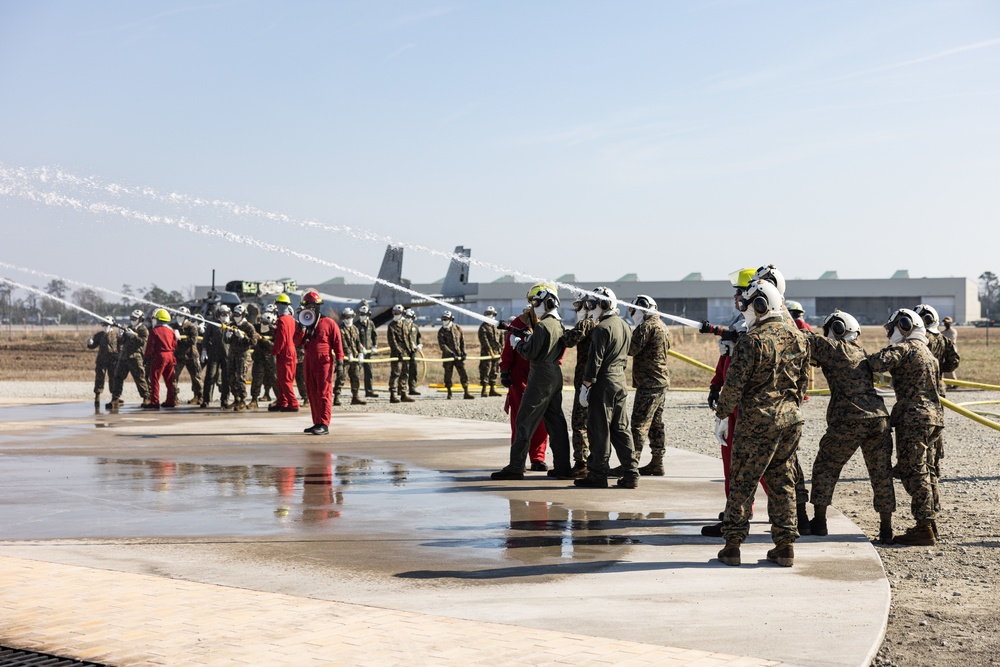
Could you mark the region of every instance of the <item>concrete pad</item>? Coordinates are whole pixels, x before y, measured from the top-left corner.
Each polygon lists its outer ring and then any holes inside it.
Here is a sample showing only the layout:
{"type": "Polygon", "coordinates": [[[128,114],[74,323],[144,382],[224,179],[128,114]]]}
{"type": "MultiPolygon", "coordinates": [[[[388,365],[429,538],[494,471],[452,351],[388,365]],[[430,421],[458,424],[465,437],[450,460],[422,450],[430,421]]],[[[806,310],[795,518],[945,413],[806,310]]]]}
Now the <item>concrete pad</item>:
{"type": "MultiPolygon", "coordinates": [[[[254,591],[520,628],[520,633],[549,632],[602,639],[604,648],[621,642],[699,652],[790,664],[867,666],[881,642],[889,606],[889,587],[876,552],[852,523],[831,510],[829,537],[800,539],[793,568],[777,568],[764,560],[771,545],[761,502],[739,569],[713,561],[722,542],[699,536],[723,506],[720,461],[679,450],[667,452],[668,477],[642,479],[638,490],[583,490],[535,472],[523,482],[492,482],[487,475],[507,461],[507,425],[394,414],[336,414],[330,437],[302,435],[309,416],[188,410],[88,416],[86,403],[73,405],[0,408],[0,423],[18,423],[18,429],[0,431],[0,457],[10,480],[0,492],[0,556],[163,577],[254,591]]],[[[0,644],[9,635],[0,619],[0,644]]],[[[614,650],[617,665],[627,650],[614,650]]]]}

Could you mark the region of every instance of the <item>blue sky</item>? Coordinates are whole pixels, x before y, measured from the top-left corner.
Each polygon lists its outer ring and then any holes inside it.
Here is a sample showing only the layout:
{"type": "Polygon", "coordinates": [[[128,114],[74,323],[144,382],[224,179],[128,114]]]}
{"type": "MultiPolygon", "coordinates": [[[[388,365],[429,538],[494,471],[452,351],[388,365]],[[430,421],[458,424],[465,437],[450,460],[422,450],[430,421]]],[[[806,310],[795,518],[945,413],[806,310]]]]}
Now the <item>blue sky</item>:
{"type": "MultiPolygon", "coordinates": [[[[592,2],[42,2],[0,3],[0,168],[53,167],[103,181],[244,203],[299,218],[355,227],[449,251],[458,243],[473,248],[473,257],[553,278],[569,272],[586,281],[612,280],[631,271],[648,280],[674,280],[693,272],[718,280],[737,267],[774,262],[790,277],[815,278],[831,268],[844,278],[885,277],[906,268],[912,276],[977,276],[985,270],[1000,272],[996,249],[1000,234],[1000,4],[989,2],[756,2],[752,1],[592,2]]],[[[214,267],[221,280],[292,276],[307,284],[338,275],[326,267],[181,231],[29,202],[10,193],[0,198],[5,260],[105,286],[158,284],[173,290],[207,282],[214,267]]],[[[194,222],[231,229],[374,274],[384,247],[352,238],[138,198],[127,205],[150,214],[183,214],[194,222]]],[[[419,283],[443,277],[445,260],[407,251],[403,275],[419,283]]],[[[473,266],[471,279],[489,282],[499,275],[473,266]]],[[[77,197],[115,204],[106,193],[77,193],[77,197]]]]}

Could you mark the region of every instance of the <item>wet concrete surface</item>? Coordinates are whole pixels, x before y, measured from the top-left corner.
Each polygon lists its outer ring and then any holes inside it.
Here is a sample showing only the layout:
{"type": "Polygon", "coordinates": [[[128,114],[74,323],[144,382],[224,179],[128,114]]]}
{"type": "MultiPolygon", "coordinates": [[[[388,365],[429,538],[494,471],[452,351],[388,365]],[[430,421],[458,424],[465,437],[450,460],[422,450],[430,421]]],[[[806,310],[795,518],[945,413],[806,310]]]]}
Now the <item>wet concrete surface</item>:
{"type": "Polygon", "coordinates": [[[492,482],[487,474],[507,461],[508,425],[381,413],[336,413],[330,437],[303,435],[309,415],[243,414],[196,410],[94,414],[79,404],[0,408],[0,423],[16,423],[19,428],[0,432],[0,460],[9,481],[0,492],[0,554],[397,609],[783,660],[794,664],[861,665],[880,643],[888,606],[888,586],[873,548],[849,521],[831,512],[829,538],[799,540],[795,568],[775,568],[763,559],[771,541],[759,516],[743,549],[743,568],[727,568],[713,561],[721,543],[700,536],[700,526],[713,522],[723,502],[718,460],[669,449],[670,476],[642,480],[639,489],[580,489],[533,472],[522,482],[492,482]],[[784,609],[777,620],[761,610],[784,609]]]}

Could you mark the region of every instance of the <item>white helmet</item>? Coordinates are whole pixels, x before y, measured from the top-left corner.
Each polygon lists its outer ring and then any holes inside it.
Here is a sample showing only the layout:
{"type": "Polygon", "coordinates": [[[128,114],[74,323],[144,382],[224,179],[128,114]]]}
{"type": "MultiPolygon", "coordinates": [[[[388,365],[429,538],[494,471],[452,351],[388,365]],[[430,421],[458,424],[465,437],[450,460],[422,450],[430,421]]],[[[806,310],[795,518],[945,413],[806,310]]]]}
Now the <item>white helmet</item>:
{"type": "Polygon", "coordinates": [[[130,315],[130,319],[140,321],[144,318],[144,314],[142,310],[136,309],[130,315]]]}
{"type": "MultiPolygon", "coordinates": [[[[657,310],[657,303],[649,296],[640,294],[634,298],[631,302],[632,305],[653,310],[657,310]]],[[[629,308],[628,311],[629,316],[635,320],[637,314],[640,314],[644,320],[647,315],[644,311],[639,311],[635,308],[629,308]]]]}
{"type": "Polygon", "coordinates": [[[484,312],[484,315],[490,317],[495,317],[497,313],[496,309],[491,305],[486,308],[484,312]]]}
{"type": "Polygon", "coordinates": [[[441,318],[442,321],[454,321],[454,317],[452,312],[449,310],[447,310],[442,313],[441,318]]]}
{"type": "Polygon", "coordinates": [[[926,329],[935,333],[939,333],[938,327],[939,323],[939,316],[935,308],[927,304],[918,304],[913,310],[921,317],[926,329]]]}
{"type": "Polygon", "coordinates": [[[766,279],[750,283],[740,301],[739,310],[746,314],[748,329],[769,319],[782,317],[782,308],[783,300],[777,287],[766,279]]]}
{"type": "Polygon", "coordinates": [[[355,317],[355,311],[349,307],[345,307],[341,313],[341,318],[346,319],[355,317]]]}
{"type": "Polygon", "coordinates": [[[247,313],[247,307],[244,303],[240,303],[233,307],[232,312],[234,318],[244,318],[247,313]]]}
{"type": "Polygon", "coordinates": [[[824,336],[828,338],[838,340],[853,341],[857,339],[860,334],[860,325],[857,319],[848,313],[838,310],[836,310],[828,316],[824,322],[823,327],[824,336]]]}
{"type": "Polygon", "coordinates": [[[403,315],[405,310],[401,304],[395,304],[392,308],[392,315],[403,315]]]}
{"type": "Polygon", "coordinates": [[[608,311],[615,307],[617,300],[615,293],[609,288],[605,286],[599,286],[593,290],[597,303],[598,308],[603,312],[608,311]]]}
{"type": "Polygon", "coordinates": [[[768,264],[759,268],[754,275],[751,282],[764,280],[769,282],[777,288],[781,296],[784,296],[786,284],[782,273],[772,264],[768,264]]]}
{"type": "Polygon", "coordinates": [[[404,315],[407,319],[414,320],[415,320],[416,316],[415,312],[413,309],[409,308],[405,310],[404,315]]]}
{"type": "Polygon", "coordinates": [[[898,343],[916,334],[921,334],[925,332],[925,327],[922,318],[914,311],[907,309],[897,309],[890,317],[884,326],[887,336],[892,343],[898,343]]]}
{"type": "Polygon", "coordinates": [[[267,325],[272,326],[276,323],[277,317],[274,312],[266,311],[261,315],[261,319],[262,323],[267,325]]]}

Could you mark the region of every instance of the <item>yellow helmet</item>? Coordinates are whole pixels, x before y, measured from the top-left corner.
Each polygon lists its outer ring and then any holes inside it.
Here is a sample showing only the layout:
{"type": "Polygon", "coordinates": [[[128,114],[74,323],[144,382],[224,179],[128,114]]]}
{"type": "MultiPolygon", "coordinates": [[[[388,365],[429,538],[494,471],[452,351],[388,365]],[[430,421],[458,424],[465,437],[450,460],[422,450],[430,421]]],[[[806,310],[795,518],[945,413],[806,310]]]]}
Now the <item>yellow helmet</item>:
{"type": "Polygon", "coordinates": [[[731,283],[734,288],[747,288],[756,272],[756,269],[752,268],[745,268],[728,274],[731,283]]]}
{"type": "Polygon", "coordinates": [[[275,298],[274,303],[279,304],[291,304],[290,299],[286,293],[279,293],[275,298]]]}
{"type": "Polygon", "coordinates": [[[154,312],[153,317],[155,319],[162,322],[168,322],[171,320],[170,316],[166,310],[161,307],[154,312]]]}
{"type": "Polygon", "coordinates": [[[526,300],[530,302],[544,292],[550,293],[554,296],[557,295],[557,288],[553,285],[546,283],[537,283],[528,290],[526,296],[526,300]]]}

